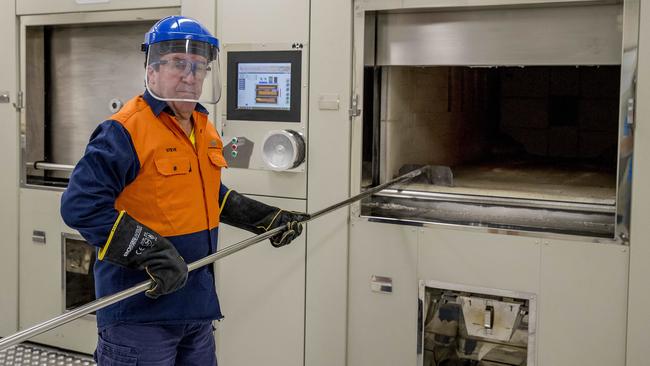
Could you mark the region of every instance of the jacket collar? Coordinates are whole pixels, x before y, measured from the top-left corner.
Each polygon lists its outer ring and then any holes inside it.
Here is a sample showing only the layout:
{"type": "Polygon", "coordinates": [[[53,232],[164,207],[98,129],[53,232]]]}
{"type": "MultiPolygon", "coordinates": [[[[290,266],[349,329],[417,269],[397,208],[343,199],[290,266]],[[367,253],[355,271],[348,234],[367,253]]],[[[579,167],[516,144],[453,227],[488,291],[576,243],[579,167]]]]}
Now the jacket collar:
{"type": "MultiPolygon", "coordinates": [[[[164,111],[173,116],[175,114],[172,110],[167,104],[167,102],[159,100],[155,98],[146,90],[145,90],[142,96],[156,116],[159,116],[160,113],[164,111]]],[[[207,115],[209,113],[206,108],[199,103],[197,103],[195,107],[195,111],[202,113],[207,115]]]]}

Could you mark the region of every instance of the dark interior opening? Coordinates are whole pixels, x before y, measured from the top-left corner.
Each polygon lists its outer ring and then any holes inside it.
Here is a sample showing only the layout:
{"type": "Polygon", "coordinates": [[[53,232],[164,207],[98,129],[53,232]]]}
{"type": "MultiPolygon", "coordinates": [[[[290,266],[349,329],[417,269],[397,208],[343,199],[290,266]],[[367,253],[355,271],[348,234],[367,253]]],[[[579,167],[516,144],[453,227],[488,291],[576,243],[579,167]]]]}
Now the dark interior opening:
{"type": "Polygon", "coordinates": [[[454,187],[412,185],[415,190],[604,204],[615,204],[618,135],[620,66],[540,66],[518,67],[413,67],[391,66],[380,68],[367,68],[364,95],[363,185],[367,186],[388,180],[398,175],[399,169],[406,164],[431,164],[451,167],[454,175],[454,187]]]}

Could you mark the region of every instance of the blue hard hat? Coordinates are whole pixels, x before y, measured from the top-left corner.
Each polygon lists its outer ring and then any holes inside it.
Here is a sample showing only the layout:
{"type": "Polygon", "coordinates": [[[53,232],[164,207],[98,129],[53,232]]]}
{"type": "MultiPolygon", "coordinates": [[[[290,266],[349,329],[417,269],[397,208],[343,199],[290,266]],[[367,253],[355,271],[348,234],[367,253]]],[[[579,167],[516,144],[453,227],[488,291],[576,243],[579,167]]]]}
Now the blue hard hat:
{"type": "Polygon", "coordinates": [[[142,51],[146,51],[151,44],[165,41],[178,40],[189,40],[207,43],[219,49],[219,40],[211,34],[209,30],[196,20],[188,17],[180,16],[169,16],[158,21],[145,35],[144,43],[142,45],[142,51]]]}

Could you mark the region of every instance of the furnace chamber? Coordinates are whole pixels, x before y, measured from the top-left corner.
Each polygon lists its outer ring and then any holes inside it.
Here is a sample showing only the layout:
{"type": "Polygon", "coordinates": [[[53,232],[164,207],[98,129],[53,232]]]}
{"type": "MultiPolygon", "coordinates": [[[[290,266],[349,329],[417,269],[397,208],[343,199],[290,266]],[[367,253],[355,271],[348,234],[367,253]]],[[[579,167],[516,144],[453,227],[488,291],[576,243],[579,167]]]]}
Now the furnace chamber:
{"type": "Polygon", "coordinates": [[[445,186],[414,182],[381,192],[361,205],[361,215],[388,220],[431,222],[604,237],[613,237],[626,217],[629,154],[625,150],[628,99],[624,97],[632,72],[624,60],[621,17],[622,5],[591,6],[546,8],[446,10],[424,12],[368,13],[365,24],[363,81],[360,183],[362,188],[376,186],[417,165],[438,165],[451,167],[454,184],[445,186]]]}

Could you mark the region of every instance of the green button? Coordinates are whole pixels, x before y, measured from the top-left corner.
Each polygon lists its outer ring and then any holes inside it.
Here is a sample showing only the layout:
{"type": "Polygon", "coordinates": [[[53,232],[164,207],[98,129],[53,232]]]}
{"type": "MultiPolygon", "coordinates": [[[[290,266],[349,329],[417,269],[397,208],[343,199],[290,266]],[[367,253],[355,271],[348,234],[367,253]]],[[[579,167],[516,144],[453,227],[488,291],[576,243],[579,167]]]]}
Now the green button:
{"type": "Polygon", "coordinates": [[[239,138],[236,137],[232,138],[231,142],[234,144],[237,144],[238,140],[238,139],[239,138]]]}
{"type": "Polygon", "coordinates": [[[237,151],[231,151],[231,155],[233,158],[237,157],[238,153],[237,151]]]}

